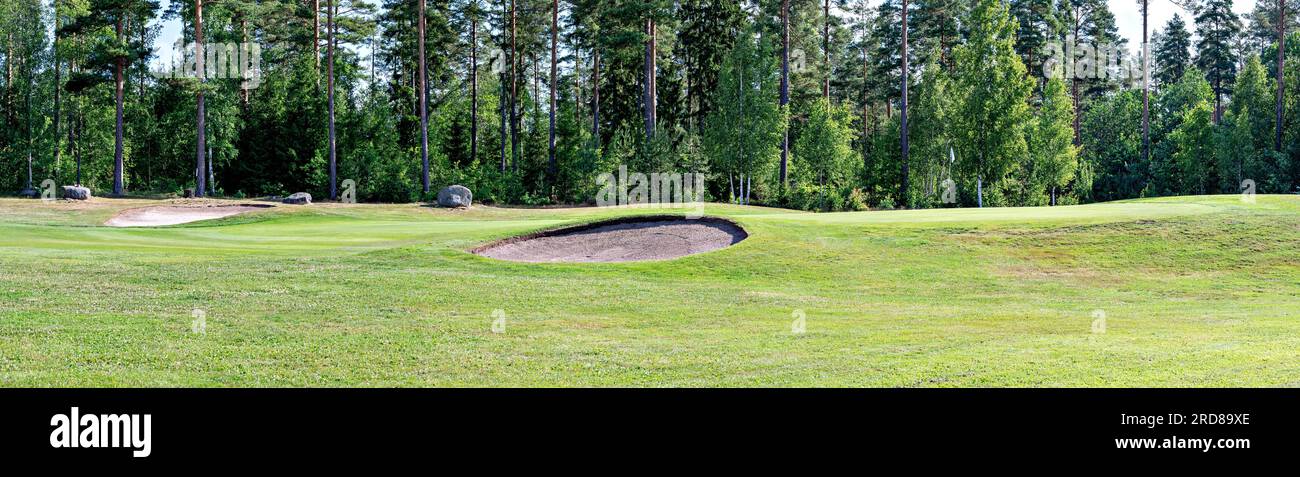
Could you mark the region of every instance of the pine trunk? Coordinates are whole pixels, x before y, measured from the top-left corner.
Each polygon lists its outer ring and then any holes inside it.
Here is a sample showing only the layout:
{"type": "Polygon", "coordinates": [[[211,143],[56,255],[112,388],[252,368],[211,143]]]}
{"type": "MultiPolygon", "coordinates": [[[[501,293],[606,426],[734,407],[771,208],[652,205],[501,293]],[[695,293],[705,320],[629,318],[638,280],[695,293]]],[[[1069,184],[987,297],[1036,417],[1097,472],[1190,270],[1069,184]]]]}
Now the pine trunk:
{"type": "MultiPolygon", "coordinates": [[[[496,67],[494,66],[494,72],[498,73],[499,87],[498,110],[500,118],[500,129],[499,133],[500,151],[500,172],[504,173],[507,169],[507,150],[509,138],[508,135],[508,117],[510,113],[507,110],[507,94],[504,67],[499,71],[495,71],[496,67]]],[[[494,65],[499,65],[499,61],[504,61],[504,53],[501,51],[501,56],[493,59],[494,65]]],[[[507,13],[503,2],[502,16],[505,17],[507,13]]]]}
{"type": "Polygon", "coordinates": [[[901,55],[902,64],[901,77],[901,90],[902,94],[901,105],[901,128],[902,176],[899,203],[903,208],[909,208],[911,204],[909,198],[909,165],[910,154],[908,112],[909,80],[908,43],[909,28],[908,23],[909,4],[908,0],[902,0],[902,32],[901,55]]]}
{"type": "MultiPolygon", "coordinates": [[[[201,88],[197,94],[196,123],[196,178],[195,197],[201,197],[205,195],[207,175],[205,169],[206,134],[205,113],[205,102],[204,93],[201,88]]],[[[203,0],[195,0],[195,37],[196,73],[200,80],[201,86],[205,81],[206,73],[204,64],[202,14],[203,0]]]]}
{"type": "Polygon", "coordinates": [[[863,117],[862,134],[863,166],[866,171],[869,164],[869,150],[870,110],[870,95],[869,74],[870,70],[869,55],[867,44],[867,40],[869,33],[867,26],[864,23],[863,30],[863,46],[862,50],[863,68],[863,81],[862,98],[863,104],[862,111],[863,117]]]}
{"type": "Polygon", "coordinates": [[[57,45],[54,48],[54,59],[53,63],[54,71],[54,81],[53,90],[54,103],[53,126],[54,162],[53,167],[57,169],[61,161],[61,149],[60,140],[62,108],[61,96],[62,82],[61,73],[62,69],[60,63],[57,52],[57,45]]]}
{"type": "Polygon", "coordinates": [[[1279,0],[1279,16],[1277,76],[1277,90],[1275,136],[1275,150],[1279,153],[1283,152],[1284,101],[1285,87],[1285,54],[1286,32],[1286,0],[1279,0]]]}
{"type": "Polygon", "coordinates": [[[824,10],[823,39],[824,58],[825,64],[827,70],[823,86],[823,97],[828,103],[830,100],[831,67],[830,50],[830,23],[829,0],[824,0],[824,10]]]}
{"type": "MultiPolygon", "coordinates": [[[[790,43],[789,20],[789,0],[782,0],[781,14],[782,30],[782,57],[780,91],[780,105],[784,114],[789,103],[790,43]]],[[[789,130],[788,122],[782,133],[781,155],[779,167],[779,183],[783,189],[786,184],[788,171],[789,151],[789,130]]]]}
{"type": "Polygon", "coordinates": [[[519,136],[518,132],[520,125],[519,110],[517,102],[518,97],[517,24],[517,6],[515,0],[512,0],[510,14],[511,36],[511,52],[510,56],[511,66],[510,78],[511,82],[510,106],[511,126],[511,168],[517,171],[520,148],[519,136]]]}
{"type": "MultiPolygon", "coordinates": [[[[313,35],[313,43],[312,47],[315,71],[318,73],[320,64],[319,39],[320,35],[319,20],[319,13],[320,9],[319,0],[312,0],[312,13],[313,35]]],[[[319,82],[317,79],[317,84],[319,87],[319,82]]]]}
{"type": "MultiPolygon", "coordinates": [[[[1079,85],[1079,81],[1076,74],[1071,80],[1072,95],[1074,110],[1074,118],[1073,122],[1074,136],[1074,143],[1077,147],[1082,145],[1081,128],[1081,102],[1079,85]]],[[[1082,26],[1076,16],[1073,32],[1075,40],[1079,37],[1082,26]]],[[[1067,72],[1073,71],[1073,66],[1070,65],[1065,68],[1067,72]]],[[[1073,62],[1072,56],[1066,60],[1073,62]]],[[[1074,47],[1066,47],[1071,49],[1074,47]]]]}
{"type": "MultiPolygon", "coordinates": [[[[327,95],[329,122],[328,126],[329,168],[329,200],[337,200],[337,191],[336,120],[334,78],[334,60],[337,5],[338,0],[329,0],[327,7],[327,75],[327,95]]],[[[425,180],[425,192],[428,192],[427,171],[427,163],[426,161],[425,180]]]]}
{"type": "Polygon", "coordinates": [[[596,148],[599,148],[601,143],[600,128],[600,88],[601,56],[600,51],[597,47],[594,52],[593,67],[593,78],[592,82],[593,94],[592,102],[593,118],[593,140],[596,148]]]}
{"type": "Polygon", "coordinates": [[[643,102],[646,139],[653,138],[656,122],[656,88],[655,84],[656,68],[656,41],[654,13],[650,12],[645,24],[645,33],[647,37],[645,45],[644,75],[643,77],[644,85],[643,102]]]}
{"type": "Polygon", "coordinates": [[[426,55],[426,21],[425,16],[426,0],[419,0],[418,13],[418,49],[419,53],[418,92],[420,122],[421,152],[422,171],[421,175],[422,189],[426,196],[430,191],[430,171],[428,151],[427,78],[426,55]]]}
{"type": "Polygon", "coordinates": [[[1151,141],[1150,140],[1150,81],[1149,77],[1150,63],[1149,30],[1148,24],[1149,18],[1149,0],[1142,0],[1143,34],[1143,108],[1142,119],[1144,163],[1149,164],[1150,160],[1151,141]]]}
{"type": "Polygon", "coordinates": [[[471,130],[470,134],[471,138],[471,145],[470,162],[472,163],[477,160],[478,138],[478,69],[477,46],[477,17],[473,17],[471,21],[471,66],[470,70],[471,80],[471,130]]]}
{"type": "MultiPolygon", "coordinates": [[[[114,75],[115,87],[115,136],[114,155],[113,196],[121,196],[124,192],[124,110],[124,79],[123,72],[125,65],[125,58],[119,56],[115,61],[115,71],[114,75]]],[[[119,18],[116,24],[116,38],[122,39],[124,31],[122,20],[119,18]]]]}
{"type": "Polygon", "coordinates": [[[549,140],[548,144],[549,164],[549,172],[553,187],[557,178],[558,172],[558,167],[556,155],[556,109],[557,103],[556,90],[558,42],[558,11],[559,5],[558,0],[553,0],[552,5],[551,30],[551,57],[549,91],[550,106],[549,115],[549,140]]]}

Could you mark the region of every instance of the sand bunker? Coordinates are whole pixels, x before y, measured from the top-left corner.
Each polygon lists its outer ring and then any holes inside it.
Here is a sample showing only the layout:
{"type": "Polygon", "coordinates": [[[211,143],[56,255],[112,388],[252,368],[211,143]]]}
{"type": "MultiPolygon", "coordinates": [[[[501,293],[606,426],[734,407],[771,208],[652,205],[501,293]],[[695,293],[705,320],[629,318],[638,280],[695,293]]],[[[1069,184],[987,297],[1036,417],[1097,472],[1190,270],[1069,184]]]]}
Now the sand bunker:
{"type": "Polygon", "coordinates": [[[149,207],[125,210],[116,215],[104,224],[114,227],[141,227],[175,225],[205,220],[221,218],[273,207],[268,205],[247,205],[213,206],[163,206],[149,207]]]}
{"type": "Polygon", "coordinates": [[[640,217],[601,222],[512,238],[476,249],[471,252],[484,256],[503,260],[538,263],[557,262],[621,262],[670,259],[727,247],[747,238],[747,233],[734,223],[722,219],[706,218],[689,220],[677,217],[640,217]]]}

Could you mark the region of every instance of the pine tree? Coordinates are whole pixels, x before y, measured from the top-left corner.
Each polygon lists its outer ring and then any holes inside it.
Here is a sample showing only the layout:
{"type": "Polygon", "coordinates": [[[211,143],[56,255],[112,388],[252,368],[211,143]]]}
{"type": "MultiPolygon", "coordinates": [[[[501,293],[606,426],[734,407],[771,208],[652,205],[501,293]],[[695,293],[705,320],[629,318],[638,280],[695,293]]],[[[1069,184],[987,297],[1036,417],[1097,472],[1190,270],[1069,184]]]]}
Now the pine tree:
{"type": "MultiPolygon", "coordinates": [[[[418,4],[418,37],[417,41],[418,55],[418,70],[417,74],[418,82],[417,86],[418,106],[420,118],[420,145],[422,168],[421,180],[423,193],[427,195],[430,191],[430,174],[428,134],[428,100],[427,96],[429,88],[427,79],[428,73],[426,58],[427,43],[426,38],[426,0],[416,0],[418,4]]],[[[331,182],[331,199],[333,199],[334,190],[332,177],[331,182]]],[[[333,169],[333,155],[331,151],[331,169],[333,169]]],[[[331,98],[331,111],[333,107],[331,98]]],[[[333,133],[331,131],[331,143],[333,133]]]]}
{"type": "Polygon", "coordinates": [[[962,41],[961,23],[971,7],[969,0],[912,0],[909,15],[912,42],[916,50],[916,60],[918,65],[929,65],[931,55],[937,56],[937,63],[946,70],[952,71],[952,49],[962,41]]]}
{"type": "MultiPolygon", "coordinates": [[[[784,115],[789,116],[790,87],[790,0],[781,0],[781,49],[780,88],[779,103],[784,115]]],[[[781,154],[779,166],[779,181],[780,187],[784,188],[787,180],[790,146],[790,138],[788,121],[783,123],[781,142],[781,154]]]]}
{"type": "MultiPolygon", "coordinates": [[[[148,56],[148,46],[135,42],[125,28],[130,17],[151,19],[157,7],[156,2],[140,0],[97,0],[90,3],[91,14],[80,18],[72,27],[87,33],[105,25],[113,31],[113,36],[101,38],[91,59],[98,62],[86,65],[92,69],[97,68],[111,72],[111,80],[114,86],[115,124],[114,142],[113,195],[120,196],[125,193],[124,132],[124,110],[125,106],[124,76],[129,63],[148,56]]],[[[90,75],[83,75],[82,79],[89,79],[90,75]]]]}
{"type": "Polygon", "coordinates": [[[1191,65],[1191,33],[1186,29],[1186,25],[1181,16],[1175,14],[1161,31],[1155,35],[1153,51],[1154,71],[1153,78],[1156,86],[1160,88],[1177,83],[1191,65]]]}
{"type": "Polygon", "coordinates": [[[1237,72],[1237,59],[1233,46],[1241,30],[1240,20],[1232,10],[1233,0],[1205,0],[1196,10],[1197,32],[1198,36],[1196,65],[1206,74],[1215,93],[1214,111],[1213,117],[1216,124],[1221,120],[1225,103],[1224,98],[1231,93],[1231,85],[1235,80],[1237,72]]]}
{"type": "MultiPolygon", "coordinates": [[[[902,96],[901,85],[902,78],[900,67],[902,63],[902,15],[901,0],[885,0],[878,6],[870,34],[871,47],[869,82],[875,100],[886,102],[887,115],[892,116],[893,101],[898,100],[902,96]]],[[[918,64],[914,57],[908,64],[918,64]]],[[[909,48],[909,52],[915,53],[917,48],[909,48]]]]}
{"type": "Polygon", "coordinates": [[[908,103],[910,75],[908,59],[908,36],[909,31],[908,22],[909,5],[908,0],[903,0],[902,7],[902,40],[901,45],[902,51],[900,55],[902,62],[900,68],[902,77],[901,82],[900,133],[902,165],[900,198],[905,201],[901,204],[904,208],[910,208],[912,204],[907,201],[910,187],[909,182],[909,167],[910,153],[908,111],[908,103]]]}
{"type": "MultiPolygon", "coordinates": [[[[16,190],[18,185],[22,186],[21,195],[36,196],[33,184],[35,174],[52,176],[54,160],[41,167],[42,155],[37,152],[48,147],[57,147],[58,130],[52,134],[54,140],[52,145],[45,144],[51,137],[45,134],[47,108],[43,100],[48,97],[49,69],[59,67],[57,59],[51,59],[49,41],[47,37],[50,26],[43,4],[38,0],[9,0],[0,5],[0,59],[5,74],[0,77],[0,122],[4,127],[0,129],[0,174],[14,182],[0,182],[0,189],[16,190]]],[[[58,110],[53,121],[57,124],[58,110]]]]}
{"type": "MultiPolygon", "coordinates": [[[[367,20],[373,13],[373,6],[361,0],[326,0],[327,18],[326,26],[327,32],[327,98],[328,118],[329,200],[338,200],[337,171],[336,90],[335,72],[337,61],[336,50],[341,43],[355,43],[368,39],[375,26],[367,20]],[[341,4],[346,4],[346,8],[340,12],[341,4]],[[346,29],[341,31],[341,25],[346,29]]],[[[428,172],[427,147],[421,151],[425,160],[423,177],[424,193],[428,192],[428,172]]],[[[427,146],[427,130],[422,143],[427,146]]],[[[423,20],[421,26],[421,37],[423,37],[423,20]]]]}
{"type": "MultiPolygon", "coordinates": [[[[1091,48],[1108,48],[1112,46],[1121,46],[1125,42],[1118,34],[1114,15],[1110,10],[1106,0],[1059,0],[1058,9],[1063,30],[1073,46],[1068,48],[1071,54],[1078,55],[1076,48],[1080,49],[1085,45],[1091,48]]],[[[1096,59],[1084,57],[1075,62],[1074,66],[1065,70],[1075,73],[1069,78],[1071,82],[1071,94],[1074,100],[1076,120],[1075,124],[1076,144],[1082,144],[1081,125],[1085,97],[1097,97],[1111,90],[1112,83],[1100,78],[1079,78],[1086,69],[1101,70],[1095,63],[1084,69],[1085,62],[1091,63],[1096,59]]]]}
{"type": "Polygon", "coordinates": [[[700,122],[713,108],[713,97],[710,93],[717,88],[719,70],[724,57],[742,28],[744,17],[739,3],[731,0],[683,0],[678,15],[682,23],[677,38],[686,81],[686,98],[689,122],[693,130],[698,130],[700,122]]]}
{"type": "Polygon", "coordinates": [[[558,173],[558,164],[556,156],[556,115],[557,101],[556,90],[558,86],[557,82],[559,25],[558,21],[559,13],[559,0],[553,0],[551,7],[551,56],[549,89],[549,113],[548,164],[548,176],[550,180],[549,184],[553,189],[558,173]]]}
{"type": "Polygon", "coordinates": [[[1282,11],[1282,5],[1285,4],[1285,21],[1287,33],[1300,31],[1300,2],[1293,0],[1256,0],[1254,8],[1251,12],[1243,16],[1245,21],[1243,35],[1247,43],[1249,51],[1261,52],[1269,46],[1277,42],[1279,34],[1279,15],[1282,11]]]}
{"type": "MultiPolygon", "coordinates": [[[[460,0],[460,4],[454,8],[458,12],[456,28],[464,31],[462,49],[468,50],[468,64],[465,71],[469,92],[469,104],[470,112],[468,137],[469,141],[468,162],[478,161],[480,118],[479,112],[480,100],[480,78],[482,34],[484,25],[483,21],[486,13],[480,0],[460,0]]],[[[488,58],[488,63],[492,63],[492,59],[488,58]]]]}
{"type": "Polygon", "coordinates": [[[1019,22],[1016,45],[1017,50],[1030,73],[1036,75],[1041,72],[1047,59],[1043,54],[1050,42],[1060,41],[1062,26],[1054,0],[1010,0],[1011,13],[1019,22]]]}
{"type": "Polygon", "coordinates": [[[206,56],[203,39],[204,33],[202,24],[203,18],[203,0],[194,0],[193,27],[195,42],[195,70],[200,75],[199,86],[196,95],[196,171],[196,178],[195,197],[203,197],[206,193],[207,179],[210,166],[205,160],[205,152],[207,148],[206,107],[205,91],[202,85],[202,72],[206,71],[204,62],[206,56]]]}
{"type": "MultiPolygon", "coordinates": [[[[1276,66],[1277,90],[1275,109],[1276,116],[1275,123],[1275,145],[1274,152],[1280,156],[1284,153],[1283,146],[1283,138],[1285,125],[1284,118],[1284,112],[1286,55],[1285,50],[1287,42],[1287,6],[1284,0],[1279,0],[1279,24],[1277,42],[1278,53],[1276,66]]],[[[1294,16],[1300,19],[1300,13],[1294,16]]]]}

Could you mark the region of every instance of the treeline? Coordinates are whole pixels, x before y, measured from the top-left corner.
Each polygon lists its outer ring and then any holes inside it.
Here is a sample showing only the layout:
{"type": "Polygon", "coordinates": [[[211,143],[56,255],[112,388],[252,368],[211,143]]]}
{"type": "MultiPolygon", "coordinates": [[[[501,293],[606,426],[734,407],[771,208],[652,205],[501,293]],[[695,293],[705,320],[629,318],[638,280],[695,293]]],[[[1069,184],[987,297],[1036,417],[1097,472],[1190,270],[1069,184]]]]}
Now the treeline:
{"type": "Polygon", "coordinates": [[[1118,36],[1115,14],[1147,16],[1141,0],[1130,11],[1112,12],[1106,0],[458,0],[422,3],[418,0],[191,0],[161,4],[153,0],[0,0],[0,175],[7,190],[26,185],[29,156],[34,182],[81,183],[101,194],[197,192],[234,197],[307,193],[335,198],[344,179],[354,180],[360,201],[426,201],[444,185],[463,183],[482,201],[517,204],[585,203],[595,199],[598,175],[613,171],[706,173],[710,200],[829,210],[908,207],[1047,205],[1177,194],[1235,193],[1249,180],[1260,193],[1290,193],[1300,184],[1300,107],[1300,0],[1282,7],[1279,0],[1259,0],[1252,15],[1235,16],[1231,0],[1192,0],[1188,11],[1152,31],[1150,89],[1124,65],[1142,64],[1142,47],[1118,36]],[[195,44],[178,63],[210,72],[214,52],[245,51],[238,60],[256,67],[226,75],[160,74],[149,69],[160,33],[161,20],[183,24],[181,43],[195,44]]]}

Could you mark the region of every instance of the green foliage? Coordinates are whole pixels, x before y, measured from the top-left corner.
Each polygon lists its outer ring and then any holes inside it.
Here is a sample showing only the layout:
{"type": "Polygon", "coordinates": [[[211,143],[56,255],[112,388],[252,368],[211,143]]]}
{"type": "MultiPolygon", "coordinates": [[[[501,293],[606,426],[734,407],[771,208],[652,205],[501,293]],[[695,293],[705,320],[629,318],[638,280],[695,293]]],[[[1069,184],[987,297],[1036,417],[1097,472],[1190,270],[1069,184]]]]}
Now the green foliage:
{"type": "Polygon", "coordinates": [[[1035,113],[1026,132],[1029,157],[1017,175],[1018,197],[1016,203],[1022,205],[1049,205],[1055,202],[1058,192],[1063,190],[1074,180],[1078,167],[1079,150],[1073,143],[1073,130],[1074,112],[1071,100],[1062,81],[1058,79],[1052,79],[1045,84],[1041,106],[1035,113]]]}
{"type": "Polygon", "coordinates": [[[781,134],[787,122],[787,113],[772,100],[777,94],[779,80],[776,57],[769,41],[760,38],[752,31],[745,31],[736,40],[736,45],[724,61],[714,98],[715,108],[706,119],[701,143],[704,154],[713,161],[713,171],[730,176],[755,178],[760,188],[773,185],[773,171],[779,158],[781,134]]]}
{"type": "Polygon", "coordinates": [[[1157,32],[1154,37],[1152,55],[1154,71],[1151,78],[1156,85],[1163,87],[1176,83],[1182,79],[1192,62],[1190,50],[1191,44],[1191,34],[1186,28],[1186,23],[1180,15],[1175,14],[1161,31],[1157,32]]]}
{"type": "Polygon", "coordinates": [[[1100,201],[1118,200],[1140,196],[1147,185],[1147,173],[1142,162],[1142,147],[1141,122],[1142,100],[1141,91],[1129,90],[1094,101],[1082,120],[1083,160],[1095,175],[1090,199],[1100,201]]]}
{"type": "Polygon", "coordinates": [[[842,192],[851,191],[861,165],[861,158],[851,145],[857,133],[851,128],[852,112],[846,108],[832,105],[824,100],[817,100],[810,110],[810,116],[795,145],[793,152],[798,161],[791,174],[797,184],[790,200],[802,209],[845,210],[847,197],[842,192]],[[821,199],[810,199],[809,194],[815,195],[814,191],[821,192],[821,199]]]}
{"type": "Polygon", "coordinates": [[[845,186],[856,175],[855,170],[861,163],[859,155],[853,150],[852,145],[856,133],[851,128],[852,112],[843,107],[835,106],[824,100],[817,100],[811,110],[811,114],[795,146],[794,152],[801,161],[796,178],[802,181],[825,185],[845,186]]]}
{"type": "MultiPolygon", "coordinates": [[[[1156,34],[1151,158],[1142,156],[1139,99],[1113,80],[1041,81],[1045,43],[1071,36],[1090,44],[1122,43],[1109,2],[1102,0],[911,0],[909,14],[911,69],[909,191],[900,191],[901,1],[836,0],[827,18],[818,0],[792,0],[789,21],[792,61],[790,106],[779,107],[781,1],[765,0],[752,5],[714,0],[627,2],[580,0],[560,2],[557,78],[550,82],[550,0],[455,0],[427,4],[426,29],[430,155],[434,189],[456,182],[472,188],[480,201],[530,204],[587,203],[595,196],[595,176],[623,165],[645,172],[707,172],[712,197],[820,210],[849,210],[861,207],[942,207],[943,180],[955,179],[959,205],[977,205],[980,184],[990,205],[1073,203],[1205,191],[1235,191],[1241,179],[1255,180],[1263,192],[1296,191],[1300,166],[1300,35],[1291,35],[1282,152],[1272,151],[1276,93],[1271,28],[1277,0],[1260,0],[1244,36],[1224,0],[1204,1],[1195,12],[1196,35],[1177,17],[1156,34]],[[658,124],[651,135],[644,128],[647,22],[654,18],[658,124]],[[785,129],[792,144],[791,184],[777,183],[776,166],[785,129]],[[1212,104],[1210,130],[1183,123],[1205,102],[1212,104]],[[1070,144],[1070,120],[1078,110],[1082,127],[1078,148],[1070,144]],[[555,115],[555,173],[549,163],[549,118],[555,115]],[[1192,66],[1192,39],[1196,45],[1199,69],[1192,66]],[[1214,104],[1225,109],[1216,125],[1214,104]]],[[[204,91],[206,135],[218,191],[234,196],[284,195],[301,190],[325,197],[329,182],[326,103],[326,13],[301,2],[234,0],[204,4],[204,37],[209,45],[250,41],[262,46],[258,88],[244,90],[236,79],[159,78],[149,75],[147,46],[158,46],[161,20],[180,22],[182,43],[194,40],[194,2],[171,2],[161,18],[150,0],[56,0],[57,12],[36,0],[9,0],[0,9],[0,176],[9,190],[24,186],[29,152],[34,178],[83,183],[104,194],[113,181],[116,59],[125,58],[123,163],[128,191],[177,193],[195,183],[197,91],[204,91]]],[[[344,0],[339,11],[335,72],[338,180],[353,179],[361,201],[396,202],[432,199],[420,193],[417,3],[344,0]]]]}
{"type": "Polygon", "coordinates": [[[1256,139],[1250,146],[1254,150],[1264,151],[1272,148],[1275,129],[1274,107],[1276,96],[1276,89],[1259,57],[1253,54],[1248,59],[1233,88],[1234,93],[1228,109],[1229,113],[1247,122],[1248,129],[1256,139]]]}
{"type": "Polygon", "coordinates": [[[915,91],[916,99],[913,103],[909,119],[910,139],[910,172],[913,177],[907,201],[912,207],[934,207],[941,205],[941,182],[952,178],[951,150],[955,147],[953,134],[956,130],[951,124],[956,103],[952,94],[952,79],[936,61],[932,60],[925,70],[915,91]]]}
{"type": "MultiPolygon", "coordinates": [[[[1198,35],[1196,64],[1207,76],[1215,92],[1216,98],[1215,107],[1220,108],[1224,103],[1224,96],[1231,93],[1231,87],[1236,78],[1237,70],[1237,56],[1234,50],[1234,45],[1241,30],[1240,18],[1232,10],[1233,0],[1206,0],[1195,9],[1195,19],[1198,35]]],[[[1218,117],[1217,109],[1214,116],[1218,117]]]]}
{"type": "Polygon", "coordinates": [[[1064,25],[1064,21],[1055,0],[1010,0],[1010,12],[1019,24],[1016,41],[1016,48],[1030,73],[1036,75],[1043,71],[1043,66],[1047,59],[1045,53],[1049,42],[1061,41],[1064,25]]]}
{"type": "MultiPolygon", "coordinates": [[[[1017,161],[1028,154],[1024,131],[1031,117],[1027,101],[1032,93],[1033,83],[1014,48],[1016,26],[1009,14],[1007,5],[1002,0],[980,0],[972,9],[968,42],[956,49],[956,67],[953,92],[959,100],[952,119],[957,131],[955,137],[958,153],[958,168],[967,182],[976,182],[977,189],[982,185],[991,205],[1005,205],[1001,194],[988,186],[1003,187],[1002,181],[1017,168],[1017,161]],[[992,69],[988,65],[1000,65],[992,69]]],[[[983,199],[977,196],[977,202],[983,204],[983,199]]]]}
{"type": "Polygon", "coordinates": [[[1181,125],[1171,134],[1170,141],[1174,144],[1173,163],[1177,169],[1179,181],[1177,188],[1178,192],[1184,194],[1205,194],[1217,191],[1219,173],[1215,159],[1215,131],[1212,122],[1213,109],[1209,102],[1201,102],[1183,114],[1181,125]]]}
{"type": "Polygon", "coordinates": [[[901,183],[901,126],[899,118],[895,117],[887,118],[870,133],[866,140],[867,152],[863,167],[862,181],[868,194],[868,203],[879,208],[892,208],[899,201],[898,196],[900,189],[895,185],[901,183]]]}

